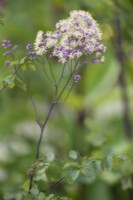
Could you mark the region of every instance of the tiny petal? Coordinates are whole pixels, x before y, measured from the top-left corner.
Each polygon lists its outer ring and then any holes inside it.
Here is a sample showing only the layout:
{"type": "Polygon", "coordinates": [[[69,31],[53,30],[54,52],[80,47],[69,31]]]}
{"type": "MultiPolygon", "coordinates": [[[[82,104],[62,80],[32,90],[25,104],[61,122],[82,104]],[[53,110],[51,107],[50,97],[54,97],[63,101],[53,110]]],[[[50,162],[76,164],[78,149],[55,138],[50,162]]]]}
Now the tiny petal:
{"type": "Polygon", "coordinates": [[[8,66],[10,66],[10,61],[5,61],[5,65],[8,66]]]}
{"type": "Polygon", "coordinates": [[[12,52],[6,52],[2,55],[5,57],[11,53],[12,52]]]}
{"type": "Polygon", "coordinates": [[[26,49],[29,50],[33,48],[31,44],[27,44],[26,49]]]}
{"type": "Polygon", "coordinates": [[[37,54],[36,51],[32,51],[28,53],[31,55],[36,55],[37,54]]]}
{"type": "Polygon", "coordinates": [[[98,59],[94,58],[92,61],[93,64],[96,64],[100,61],[98,59]]]}
{"type": "Polygon", "coordinates": [[[79,75],[74,75],[74,82],[77,82],[81,80],[81,76],[79,75]]]}
{"type": "Polygon", "coordinates": [[[30,58],[31,61],[34,61],[35,59],[35,57],[30,58]]]}
{"type": "Polygon", "coordinates": [[[18,47],[18,45],[16,45],[13,47],[13,51],[15,51],[18,47]]]}
{"type": "Polygon", "coordinates": [[[53,57],[52,53],[51,55],[50,53],[49,58],[52,59],[53,57]]]}

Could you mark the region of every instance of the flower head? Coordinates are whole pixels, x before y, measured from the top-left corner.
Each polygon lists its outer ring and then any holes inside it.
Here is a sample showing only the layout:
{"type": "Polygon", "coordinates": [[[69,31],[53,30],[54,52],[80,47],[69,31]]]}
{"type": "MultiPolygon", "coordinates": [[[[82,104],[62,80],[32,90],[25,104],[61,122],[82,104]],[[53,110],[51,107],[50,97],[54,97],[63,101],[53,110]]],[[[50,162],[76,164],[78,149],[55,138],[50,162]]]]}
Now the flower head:
{"type": "Polygon", "coordinates": [[[90,55],[94,54],[94,58],[95,56],[98,61],[101,61],[102,53],[106,51],[106,47],[102,44],[100,42],[102,38],[102,34],[97,23],[92,17],[90,13],[80,10],[78,11],[74,11],[70,12],[70,16],[66,19],[64,20],[60,20],[56,25],[56,30],[53,32],[47,32],[46,35],[43,31],[39,31],[36,38],[35,43],[35,50],[39,56],[40,55],[47,53],[48,49],[50,49],[51,50],[50,55],[57,57],[59,62],[64,63],[71,59],[79,58],[83,55],[90,55]]]}
{"type": "MultiPolygon", "coordinates": [[[[4,54],[3,52],[3,57],[5,57],[9,55],[10,55],[11,59],[14,59],[16,49],[18,48],[18,45],[15,45],[13,46],[10,40],[4,40],[6,39],[2,40],[2,46],[5,50],[4,54]]],[[[12,61],[5,61],[5,65],[8,66],[10,66],[11,62],[12,61]]]]}
{"type": "Polygon", "coordinates": [[[8,40],[2,40],[2,47],[5,49],[7,49],[11,47],[12,45],[10,41],[8,40]]]}

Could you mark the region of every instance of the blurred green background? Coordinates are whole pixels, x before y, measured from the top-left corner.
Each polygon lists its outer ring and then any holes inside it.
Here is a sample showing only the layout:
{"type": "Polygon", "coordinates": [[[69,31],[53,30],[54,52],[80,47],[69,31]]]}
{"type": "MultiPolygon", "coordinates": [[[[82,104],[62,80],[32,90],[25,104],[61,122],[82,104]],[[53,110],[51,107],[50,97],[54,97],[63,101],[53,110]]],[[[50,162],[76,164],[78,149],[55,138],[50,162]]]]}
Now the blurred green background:
{"type": "MultiPolygon", "coordinates": [[[[107,46],[107,50],[105,54],[105,63],[94,65],[90,63],[84,68],[80,72],[82,79],[75,87],[66,102],[56,107],[53,112],[47,127],[41,150],[42,155],[48,156],[53,153],[60,159],[67,157],[72,150],[76,151],[83,156],[94,156],[99,157],[108,154],[116,154],[123,153],[128,154],[130,158],[128,162],[121,167],[120,173],[112,172],[105,172],[92,183],[78,182],[73,185],[62,184],[51,192],[72,197],[75,200],[97,200],[101,199],[103,200],[126,199],[127,192],[122,188],[129,189],[132,185],[131,180],[127,179],[123,184],[122,177],[128,177],[129,173],[133,173],[132,160],[133,141],[132,143],[133,99],[133,48],[132,50],[133,34],[132,24],[133,14],[133,5],[132,0],[120,0],[118,3],[114,0],[41,0],[0,0],[0,9],[3,25],[0,26],[0,40],[7,39],[11,40],[13,44],[18,44],[19,46],[17,53],[18,57],[25,55],[25,48],[28,43],[34,43],[37,31],[40,30],[49,31],[54,30],[56,21],[68,17],[71,10],[82,10],[89,11],[98,22],[103,33],[103,43],[107,46]]],[[[27,170],[32,163],[35,156],[36,143],[38,139],[39,133],[38,127],[35,121],[35,115],[28,94],[18,88],[10,90],[6,90],[0,94],[0,199],[12,199],[21,200],[18,190],[27,178],[27,170]],[[16,197],[11,196],[15,193],[16,197]]],[[[27,71],[22,75],[29,86],[41,116],[46,113],[52,98],[53,86],[42,72],[39,65],[36,71],[27,71]]],[[[1,56],[0,63],[0,80],[9,72],[4,65],[3,51],[1,47],[0,52],[1,56]]],[[[57,63],[53,63],[54,69],[58,68],[57,63]]]]}

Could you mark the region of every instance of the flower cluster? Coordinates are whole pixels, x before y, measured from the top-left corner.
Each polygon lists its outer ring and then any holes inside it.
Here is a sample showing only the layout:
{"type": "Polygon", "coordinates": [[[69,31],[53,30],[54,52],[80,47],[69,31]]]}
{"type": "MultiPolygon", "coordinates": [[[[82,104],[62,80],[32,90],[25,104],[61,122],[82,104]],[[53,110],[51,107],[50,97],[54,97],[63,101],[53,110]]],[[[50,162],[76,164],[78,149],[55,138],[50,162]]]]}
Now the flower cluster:
{"type": "MultiPolygon", "coordinates": [[[[2,40],[2,47],[8,51],[3,52],[5,53],[3,55],[5,58],[8,54],[9,55],[14,59],[14,50],[15,52],[18,47],[18,45],[14,45],[13,47],[10,40],[2,40]]],[[[5,61],[5,65],[8,66],[10,66],[10,61],[5,61]]]]}
{"type": "Polygon", "coordinates": [[[28,51],[29,55],[26,57],[30,60],[33,61],[35,60],[36,52],[33,48],[33,45],[32,44],[28,44],[27,43],[26,48],[29,52],[28,51]]]}
{"type": "Polygon", "coordinates": [[[104,58],[102,55],[103,52],[105,52],[106,48],[103,44],[99,43],[102,38],[102,34],[97,23],[92,17],[90,13],[81,10],[79,11],[74,11],[70,12],[70,17],[69,17],[65,20],[63,20],[59,21],[56,25],[56,29],[54,32],[50,32],[44,33],[43,31],[39,31],[36,38],[35,43],[35,50],[37,55],[42,55],[47,53],[49,48],[50,50],[50,58],[54,57],[53,56],[57,57],[59,62],[64,63],[68,61],[69,60],[81,57],[83,55],[93,55],[93,63],[95,64],[99,62],[99,61],[104,62],[104,58]]]}
{"type": "Polygon", "coordinates": [[[11,42],[8,40],[3,40],[2,43],[2,47],[5,49],[7,49],[11,47],[11,42]]]}

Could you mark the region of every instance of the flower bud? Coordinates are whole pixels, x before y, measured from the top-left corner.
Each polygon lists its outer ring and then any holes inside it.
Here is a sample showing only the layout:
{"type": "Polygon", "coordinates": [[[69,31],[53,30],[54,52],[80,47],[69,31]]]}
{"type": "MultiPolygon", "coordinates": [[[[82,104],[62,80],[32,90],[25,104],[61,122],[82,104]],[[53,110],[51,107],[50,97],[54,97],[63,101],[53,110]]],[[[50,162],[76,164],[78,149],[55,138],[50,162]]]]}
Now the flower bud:
{"type": "Polygon", "coordinates": [[[74,81],[75,83],[81,80],[81,76],[79,75],[74,75],[74,81]]]}

